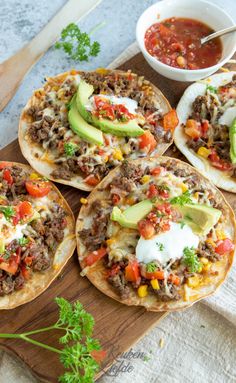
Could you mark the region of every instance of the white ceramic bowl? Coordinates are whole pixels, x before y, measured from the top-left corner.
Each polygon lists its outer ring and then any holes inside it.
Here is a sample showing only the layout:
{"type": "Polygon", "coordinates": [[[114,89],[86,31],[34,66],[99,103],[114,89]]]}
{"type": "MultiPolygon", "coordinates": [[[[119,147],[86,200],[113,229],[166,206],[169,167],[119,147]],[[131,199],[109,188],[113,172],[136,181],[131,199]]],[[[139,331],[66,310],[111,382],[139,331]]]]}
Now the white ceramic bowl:
{"type": "Polygon", "coordinates": [[[235,24],[232,18],[225,11],[214,4],[204,0],[163,0],[147,8],[143,14],[139,18],[136,28],[136,36],[138,44],[145,58],[152,68],[164,76],[171,79],[179,81],[195,81],[207,77],[216,71],[230,59],[236,50],[236,39],[234,33],[227,35],[221,37],[223,47],[222,58],[216,65],[198,70],[191,70],[175,68],[167,65],[161,62],[149,54],[145,47],[144,38],[146,30],[153,24],[172,17],[182,17],[196,19],[208,25],[215,31],[231,26],[235,24]]]}

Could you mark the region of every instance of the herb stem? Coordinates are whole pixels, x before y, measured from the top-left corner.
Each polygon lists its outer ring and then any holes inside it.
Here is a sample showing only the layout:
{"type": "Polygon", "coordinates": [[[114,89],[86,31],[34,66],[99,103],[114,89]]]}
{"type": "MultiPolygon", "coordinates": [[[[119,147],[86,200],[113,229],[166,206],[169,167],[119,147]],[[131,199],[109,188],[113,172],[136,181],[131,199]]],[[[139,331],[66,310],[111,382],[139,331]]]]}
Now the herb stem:
{"type": "Polygon", "coordinates": [[[1,335],[0,333],[0,338],[8,338],[21,339],[25,341],[33,344],[46,349],[53,352],[60,353],[62,352],[60,350],[48,345],[35,340],[30,338],[24,334],[16,334],[2,333],[1,335]]]}
{"type": "Polygon", "coordinates": [[[104,20],[103,22],[102,22],[98,24],[94,27],[92,28],[88,34],[90,36],[96,32],[96,31],[100,29],[107,24],[106,23],[104,20]]]}
{"type": "Polygon", "coordinates": [[[43,332],[44,332],[48,331],[53,330],[58,328],[54,325],[52,326],[46,327],[31,331],[23,333],[22,335],[27,336],[37,334],[43,332]]]}

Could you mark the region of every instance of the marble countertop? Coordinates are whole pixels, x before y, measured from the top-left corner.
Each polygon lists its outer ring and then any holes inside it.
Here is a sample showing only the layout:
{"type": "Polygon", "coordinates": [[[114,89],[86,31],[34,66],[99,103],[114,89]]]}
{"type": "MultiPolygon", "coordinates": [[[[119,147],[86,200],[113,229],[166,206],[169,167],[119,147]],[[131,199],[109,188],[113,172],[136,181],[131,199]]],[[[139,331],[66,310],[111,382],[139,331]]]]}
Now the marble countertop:
{"type": "MultiPolygon", "coordinates": [[[[137,360],[133,362],[134,374],[124,379],[122,375],[116,378],[108,376],[102,379],[103,382],[126,382],[141,383],[159,382],[155,369],[162,372],[166,383],[180,382],[199,383],[203,381],[217,383],[236,381],[236,368],[231,359],[225,359],[234,353],[236,336],[235,328],[218,314],[203,305],[199,304],[192,309],[182,313],[171,314],[161,322],[159,326],[134,347],[148,353],[151,347],[154,353],[149,358],[156,358],[156,362],[144,363],[137,360]],[[211,353],[212,349],[223,350],[225,361],[224,365],[217,363],[211,353]],[[199,349],[192,349],[193,339],[187,334],[197,327],[194,342],[198,336],[199,349]],[[190,369],[202,372],[192,380],[188,376],[190,369]],[[158,346],[160,338],[164,338],[166,344],[162,350],[158,346]],[[212,338],[211,342],[205,335],[207,330],[212,331],[212,338]],[[175,362],[175,371],[169,375],[169,370],[175,362]],[[145,378],[145,371],[150,374],[150,380],[145,378]],[[230,349],[225,351],[225,344],[230,345],[230,349]],[[185,358],[185,350],[189,354],[189,358],[185,358]],[[139,372],[141,362],[143,366],[141,374],[139,372]],[[220,378],[221,372],[225,374],[223,380],[220,378]],[[176,351],[181,342],[181,347],[176,351]]],[[[78,66],[61,52],[51,48],[41,59],[25,78],[15,96],[0,115],[0,148],[16,138],[18,121],[21,110],[34,89],[41,86],[45,76],[54,75],[72,68],[76,66],[82,69],[90,69],[107,66],[135,40],[135,26],[138,18],[145,8],[156,2],[152,0],[103,0],[100,5],[82,20],[79,25],[83,30],[88,31],[98,23],[105,21],[106,25],[96,33],[96,39],[100,41],[102,50],[98,57],[87,63],[78,66]]],[[[38,33],[41,29],[60,8],[66,2],[62,0],[41,0],[37,2],[30,0],[0,0],[0,60],[3,61],[12,55],[38,33]]],[[[0,353],[0,383],[35,383],[36,381],[27,371],[6,355],[0,353]]],[[[224,8],[236,20],[236,0],[214,0],[213,2],[224,8]]]]}

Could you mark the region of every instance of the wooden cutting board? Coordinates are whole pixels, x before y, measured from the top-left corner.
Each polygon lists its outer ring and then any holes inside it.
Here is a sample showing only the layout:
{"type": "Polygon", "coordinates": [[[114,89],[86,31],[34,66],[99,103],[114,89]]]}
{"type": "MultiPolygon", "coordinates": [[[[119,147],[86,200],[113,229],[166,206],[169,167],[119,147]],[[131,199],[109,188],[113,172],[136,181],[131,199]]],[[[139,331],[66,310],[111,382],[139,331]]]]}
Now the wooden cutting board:
{"type": "MultiPolygon", "coordinates": [[[[0,332],[23,332],[49,325],[57,320],[57,307],[54,301],[54,297],[61,296],[71,301],[80,300],[86,308],[95,318],[95,337],[99,338],[103,347],[107,352],[107,356],[102,366],[101,375],[121,353],[128,349],[143,336],[164,317],[167,313],[153,313],[137,307],[127,307],[105,296],[99,291],[85,278],[81,278],[76,251],[73,257],[60,275],[44,293],[33,301],[16,309],[7,311],[1,311],[0,322],[0,332]]],[[[12,350],[30,366],[34,373],[44,380],[52,383],[57,382],[57,378],[63,371],[57,355],[51,352],[32,346],[21,341],[11,340],[1,342],[2,346],[12,350]]],[[[188,84],[166,79],[151,69],[140,52],[118,69],[130,70],[144,76],[161,89],[174,108],[188,84]]],[[[77,218],[80,206],[80,198],[87,194],[75,189],[57,184],[59,188],[71,207],[77,218]]],[[[0,160],[16,161],[25,163],[18,144],[16,140],[0,151],[0,160]]],[[[42,342],[49,343],[53,346],[57,347],[58,332],[40,334],[35,338],[42,342]]],[[[236,208],[236,199],[234,194],[224,192],[225,196],[234,208],[236,208]]],[[[179,158],[184,159],[174,146],[166,154],[179,158]]]]}

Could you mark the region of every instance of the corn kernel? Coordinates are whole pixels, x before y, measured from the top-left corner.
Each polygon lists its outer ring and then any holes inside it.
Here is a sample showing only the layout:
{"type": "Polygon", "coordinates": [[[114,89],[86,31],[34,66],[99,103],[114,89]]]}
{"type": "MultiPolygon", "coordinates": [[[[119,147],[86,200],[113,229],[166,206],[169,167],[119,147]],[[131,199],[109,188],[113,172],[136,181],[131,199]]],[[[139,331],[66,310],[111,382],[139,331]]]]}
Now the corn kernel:
{"type": "Polygon", "coordinates": [[[97,67],[96,72],[100,74],[105,75],[108,73],[110,73],[108,72],[110,71],[105,68],[98,68],[97,67]]]}
{"type": "Polygon", "coordinates": [[[146,297],[148,295],[148,291],[147,290],[148,286],[146,285],[141,285],[138,289],[138,296],[141,298],[146,297]]]}
{"type": "Polygon", "coordinates": [[[144,175],[141,179],[142,184],[144,184],[148,182],[149,182],[150,178],[150,176],[148,175],[144,175]]]}
{"type": "Polygon", "coordinates": [[[200,282],[199,277],[197,276],[192,276],[194,277],[189,277],[187,281],[187,283],[188,287],[189,287],[193,288],[198,286],[200,282]]]}
{"type": "Polygon", "coordinates": [[[203,272],[208,272],[210,269],[212,265],[212,262],[208,262],[208,264],[204,265],[203,268],[203,272]]]}
{"type": "Polygon", "coordinates": [[[59,98],[60,100],[63,99],[64,95],[64,90],[63,89],[59,89],[57,93],[58,100],[59,98]]]}
{"type": "Polygon", "coordinates": [[[88,200],[87,199],[82,197],[81,199],[80,197],[80,199],[81,204],[85,204],[84,205],[88,203],[88,200]]]}
{"type": "Polygon", "coordinates": [[[108,156],[105,156],[103,159],[105,163],[108,162],[109,158],[108,156]]]}
{"type": "Polygon", "coordinates": [[[183,193],[187,191],[188,190],[188,186],[184,183],[183,184],[182,182],[181,187],[183,193]]]}
{"type": "Polygon", "coordinates": [[[128,197],[125,202],[125,203],[129,205],[133,205],[135,201],[133,197],[128,197]]]}
{"type": "Polygon", "coordinates": [[[113,158],[117,160],[122,161],[123,160],[123,156],[121,150],[120,149],[116,149],[113,154],[113,158]]]}
{"type": "Polygon", "coordinates": [[[201,257],[200,260],[203,265],[207,265],[209,261],[206,257],[201,257]]]}
{"type": "Polygon", "coordinates": [[[73,68],[70,72],[71,75],[76,75],[77,73],[78,72],[74,69],[73,68]]]}
{"type": "Polygon", "coordinates": [[[197,152],[197,154],[205,158],[209,158],[207,157],[211,154],[211,150],[204,147],[200,147],[197,152]]]}
{"type": "Polygon", "coordinates": [[[115,239],[113,238],[108,239],[106,241],[107,245],[113,245],[111,244],[115,243],[115,239]]]}
{"type": "Polygon", "coordinates": [[[194,194],[194,198],[198,200],[199,196],[199,192],[195,192],[194,194]]]}
{"type": "Polygon", "coordinates": [[[155,290],[159,290],[160,288],[159,283],[157,279],[152,279],[154,280],[150,280],[152,281],[150,282],[153,289],[155,290]]]}
{"type": "Polygon", "coordinates": [[[32,180],[35,180],[40,178],[38,174],[36,173],[31,173],[29,178],[32,180]]]}
{"type": "Polygon", "coordinates": [[[227,237],[226,233],[222,230],[216,229],[216,233],[218,241],[219,240],[223,240],[227,238],[227,237]]]}
{"type": "Polygon", "coordinates": [[[209,238],[205,241],[213,247],[216,247],[216,245],[212,238],[209,238]]]}

